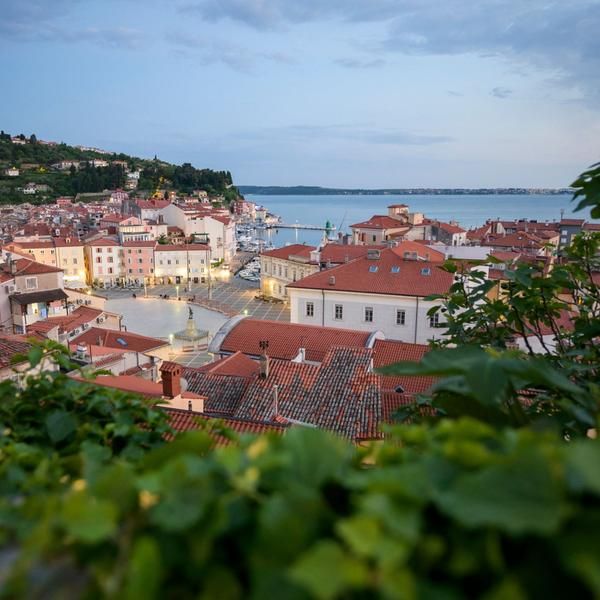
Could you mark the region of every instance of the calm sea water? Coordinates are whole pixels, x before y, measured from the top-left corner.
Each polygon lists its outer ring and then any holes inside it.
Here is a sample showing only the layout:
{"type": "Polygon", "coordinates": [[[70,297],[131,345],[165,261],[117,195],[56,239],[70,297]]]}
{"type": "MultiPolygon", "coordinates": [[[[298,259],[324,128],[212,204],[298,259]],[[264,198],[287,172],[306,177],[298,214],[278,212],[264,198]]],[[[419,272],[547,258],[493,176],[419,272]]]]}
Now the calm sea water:
{"type": "MultiPolygon", "coordinates": [[[[457,220],[465,229],[481,225],[489,218],[507,220],[524,218],[545,221],[560,220],[562,209],[565,217],[574,216],[571,195],[427,195],[405,196],[381,195],[324,195],[316,196],[264,195],[246,194],[249,200],[265,206],[271,212],[280,216],[285,224],[297,223],[324,226],[328,220],[340,230],[347,232],[351,224],[365,220],[374,214],[387,214],[387,205],[401,203],[408,204],[412,212],[422,212],[428,217],[444,221],[457,220]]],[[[272,241],[276,247],[296,241],[296,231],[281,229],[272,232],[272,241]]],[[[322,237],[322,232],[298,230],[297,241],[316,245],[322,237]]],[[[589,218],[589,213],[581,212],[575,214],[579,218],[589,218]]]]}

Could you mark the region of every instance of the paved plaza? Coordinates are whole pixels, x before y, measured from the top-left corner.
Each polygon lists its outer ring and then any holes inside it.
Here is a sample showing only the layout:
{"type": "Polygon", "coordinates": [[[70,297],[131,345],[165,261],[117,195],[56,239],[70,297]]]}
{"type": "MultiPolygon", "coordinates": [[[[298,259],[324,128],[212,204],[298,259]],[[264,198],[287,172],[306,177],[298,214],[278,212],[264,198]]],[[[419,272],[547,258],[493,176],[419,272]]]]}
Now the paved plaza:
{"type": "MultiPolygon", "coordinates": [[[[245,314],[254,318],[266,320],[277,320],[289,322],[290,318],[289,308],[286,304],[278,302],[266,302],[257,298],[259,291],[258,282],[249,282],[237,277],[232,276],[228,282],[213,281],[211,286],[209,299],[209,290],[207,284],[197,285],[192,285],[190,290],[186,290],[184,285],[164,285],[146,286],[147,297],[159,298],[167,295],[171,301],[177,301],[177,293],[182,300],[191,301],[206,308],[220,311],[227,316],[245,314]]],[[[198,352],[172,353],[171,359],[185,366],[197,367],[210,361],[214,358],[205,351],[198,352]]],[[[144,289],[131,289],[114,288],[97,290],[97,293],[110,299],[130,298],[134,292],[139,297],[144,296],[144,289]]],[[[150,336],[156,335],[151,331],[137,332],[150,336]]],[[[167,313],[164,318],[170,318],[167,313]]]]}

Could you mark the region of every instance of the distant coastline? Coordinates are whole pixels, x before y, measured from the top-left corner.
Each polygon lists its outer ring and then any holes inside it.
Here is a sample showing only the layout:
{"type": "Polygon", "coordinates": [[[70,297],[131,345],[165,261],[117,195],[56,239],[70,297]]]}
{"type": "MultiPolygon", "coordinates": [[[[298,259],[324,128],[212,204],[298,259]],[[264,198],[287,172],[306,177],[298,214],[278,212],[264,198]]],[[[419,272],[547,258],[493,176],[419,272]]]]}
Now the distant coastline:
{"type": "Polygon", "coordinates": [[[357,189],[329,188],[314,186],[243,186],[238,186],[239,191],[243,194],[270,195],[521,195],[525,194],[532,195],[560,195],[573,194],[574,190],[570,188],[409,188],[357,189]]]}

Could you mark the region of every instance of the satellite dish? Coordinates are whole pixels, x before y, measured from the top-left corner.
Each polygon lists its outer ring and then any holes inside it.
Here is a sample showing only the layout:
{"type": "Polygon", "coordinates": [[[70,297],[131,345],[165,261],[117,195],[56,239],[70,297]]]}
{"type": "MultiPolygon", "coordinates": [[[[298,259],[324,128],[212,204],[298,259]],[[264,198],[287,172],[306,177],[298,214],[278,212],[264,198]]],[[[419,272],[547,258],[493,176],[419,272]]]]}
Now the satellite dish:
{"type": "Polygon", "coordinates": [[[183,392],[187,391],[188,387],[188,383],[186,379],[182,377],[180,380],[181,386],[181,391],[183,392]]]}

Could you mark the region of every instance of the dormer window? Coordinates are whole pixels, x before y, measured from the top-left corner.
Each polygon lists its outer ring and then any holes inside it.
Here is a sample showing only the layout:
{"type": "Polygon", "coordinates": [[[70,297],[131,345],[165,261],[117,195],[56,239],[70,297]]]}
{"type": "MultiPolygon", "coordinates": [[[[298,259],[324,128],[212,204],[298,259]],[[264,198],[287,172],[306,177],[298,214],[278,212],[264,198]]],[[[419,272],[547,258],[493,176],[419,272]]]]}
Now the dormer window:
{"type": "Polygon", "coordinates": [[[372,266],[369,266],[369,272],[374,273],[376,273],[378,270],[378,266],[374,265],[370,265],[372,266]]]}

